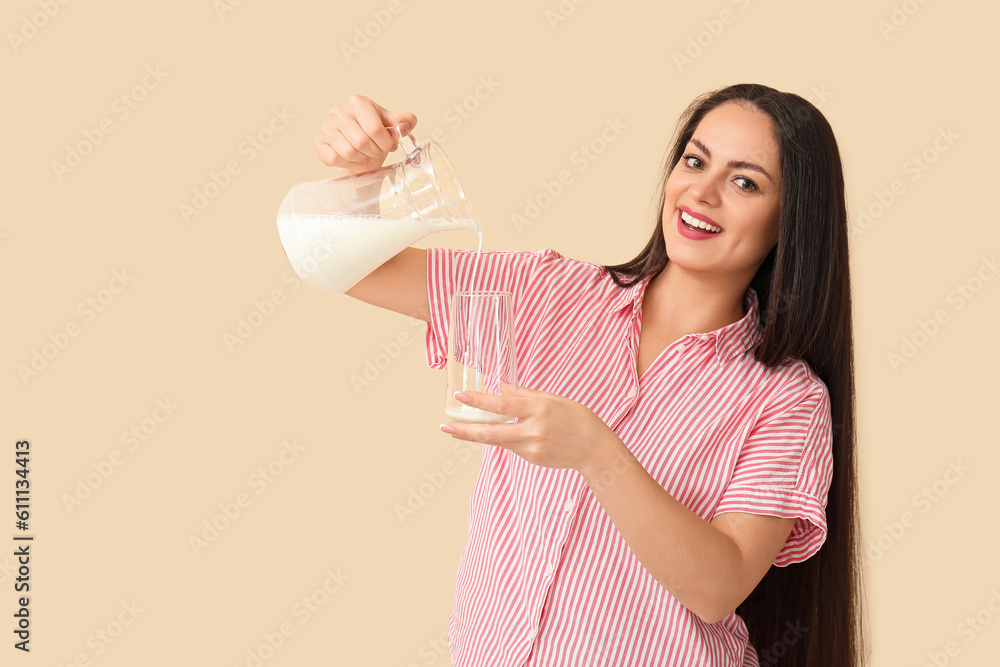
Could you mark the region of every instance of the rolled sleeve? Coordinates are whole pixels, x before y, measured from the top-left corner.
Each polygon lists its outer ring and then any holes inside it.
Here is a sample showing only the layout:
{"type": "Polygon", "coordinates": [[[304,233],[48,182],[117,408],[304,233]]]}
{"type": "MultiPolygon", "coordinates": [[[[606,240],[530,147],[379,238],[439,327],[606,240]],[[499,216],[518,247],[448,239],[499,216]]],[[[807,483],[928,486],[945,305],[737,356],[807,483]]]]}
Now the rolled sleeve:
{"type": "MultiPolygon", "coordinates": [[[[445,369],[447,365],[447,336],[452,292],[471,290],[477,252],[472,250],[460,250],[444,248],[428,248],[427,253],[427,281],[430,315],[425,338],[425,352],[427,365],[431,368],[445,369]]],[[[475,279],[475,290],[480,291],[507,291],[513,294],[515,329],[518,321],[518,308],[529,294],[536,292],[535,279],[547,264],[563,256],[551,249],[536,251],[482,251],[475,279]]]]}
{"type": "Polygon", "coordinates": [[[806,560],[820,549],[827,536],[826,506],[832,477],[832,436],[830,403],[827,388],[818,378],[813,378],[806,393],[760,419],[748,436],[738,457],[731,481],[714,514],[741,512],[797,519],[786,542],[774,561],[775,566],[785,566],[806,560]]]}

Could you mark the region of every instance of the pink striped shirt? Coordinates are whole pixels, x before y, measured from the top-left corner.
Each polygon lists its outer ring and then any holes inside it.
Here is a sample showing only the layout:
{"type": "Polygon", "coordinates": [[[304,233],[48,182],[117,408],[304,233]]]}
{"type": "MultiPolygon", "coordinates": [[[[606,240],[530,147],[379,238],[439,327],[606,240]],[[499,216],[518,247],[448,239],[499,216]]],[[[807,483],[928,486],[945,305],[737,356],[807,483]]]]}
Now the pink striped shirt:
{"type": "MultiPolygon", "coordinates": [[[[757,293],[749,288],[744,297],[745,317],[711,332],[687,335],[669,345],[639,378],[636,361],[642,313],[641,302],[649,277],[628,288],[619,288],[599,265],[567,258],[547,248],[539,251],[483,251],[475,289],[512,291],[519,384],[557,394],[587,406],[615,431],[642,465],[670,494],[707,521],[723,512],[743,512],[797,518],[793,531],[773,564],[783,566],[807,559],[821,547],[826,535],[825,507],[832,473],[830,405],[826,386],[801,359],[772,370],[754,359],[752,352],[760,338],[757,293]]],[[[707,624],[677,601],[641,565],[576,470],[536,467],[504,448],[487,446],[468,512],[468,540],[459,563],[448,641],[454,667],[711,665],[745,667],[759,664],[742,619],[733,613],[717,624],[707,624]]],[[[425,340],[428,366],[446,368],[448,314],[452,291],[469,290],[475,251],[429,248],[427,275],[431,317],[425,340]]]]}

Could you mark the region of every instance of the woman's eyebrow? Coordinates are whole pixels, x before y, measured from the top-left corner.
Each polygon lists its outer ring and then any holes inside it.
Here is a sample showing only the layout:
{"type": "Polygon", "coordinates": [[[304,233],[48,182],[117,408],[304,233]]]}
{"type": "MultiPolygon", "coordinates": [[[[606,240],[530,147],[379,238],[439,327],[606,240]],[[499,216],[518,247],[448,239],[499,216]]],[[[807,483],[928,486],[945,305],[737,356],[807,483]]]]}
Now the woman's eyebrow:
{"type": "MultiPolygon", "coordinates": [[[[764,168],[757,164],[747,161],[741,161],[735,160],[729,162],[728,167],[736,169],[747,169],[761,173],[769,179],[773,185],[774,179],[764,168]]],[[[711,151],[701,142],[695,138],[691,138],[689,141],[702,151],[711,160],[711,151]]]]}

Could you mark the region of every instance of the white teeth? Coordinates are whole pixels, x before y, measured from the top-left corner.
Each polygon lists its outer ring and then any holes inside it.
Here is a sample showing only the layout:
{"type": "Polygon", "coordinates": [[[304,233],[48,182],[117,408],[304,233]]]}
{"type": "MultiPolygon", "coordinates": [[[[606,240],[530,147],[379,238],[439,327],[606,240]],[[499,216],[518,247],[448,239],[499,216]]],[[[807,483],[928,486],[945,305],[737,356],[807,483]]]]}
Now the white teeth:
{"type": "Polygon", "coordinates": [[[683,221],[693,227],[696,227],[717,233],[723,231],[718,227],[697,219],[685,212],[681,210],[681,217],[683,221]]]}

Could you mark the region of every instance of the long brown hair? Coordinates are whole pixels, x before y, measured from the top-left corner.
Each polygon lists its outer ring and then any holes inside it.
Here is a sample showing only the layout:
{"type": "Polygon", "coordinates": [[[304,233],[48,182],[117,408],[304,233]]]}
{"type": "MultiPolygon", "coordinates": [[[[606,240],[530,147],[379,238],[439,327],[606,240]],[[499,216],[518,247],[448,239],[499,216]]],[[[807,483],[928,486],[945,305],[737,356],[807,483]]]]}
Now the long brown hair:
{"type": "Polygon", "coordinates": [[[769,366],[779,365],[789,357],[804,359],[828,387],[833,427],[833,477],[826,510],[829,533],[823,546],[811,559],[785,567],[773,567],[738,609],[762,663],[814,667],[858,667],[867,658],[862,619],[856,483],[852,312],[848,254],[848,230],[842,162],[832,128],[818,109],[802,97],[757,84],[738,84],[707,93],[693,101],[683,114],[662,171],[658,189],[659,205],[653,235],[638,256],[623,264],[605,266],[616,284],[625,287],[649,275],[657,275],[668,263],[662,231],[666,181],[704,115],[721,104],[734,100],[769,115],[778,139],[783,183],[780,202],[778,241],[749,284],[758,293],[763,336],[754,353],[757,360],[769,366]]]}

